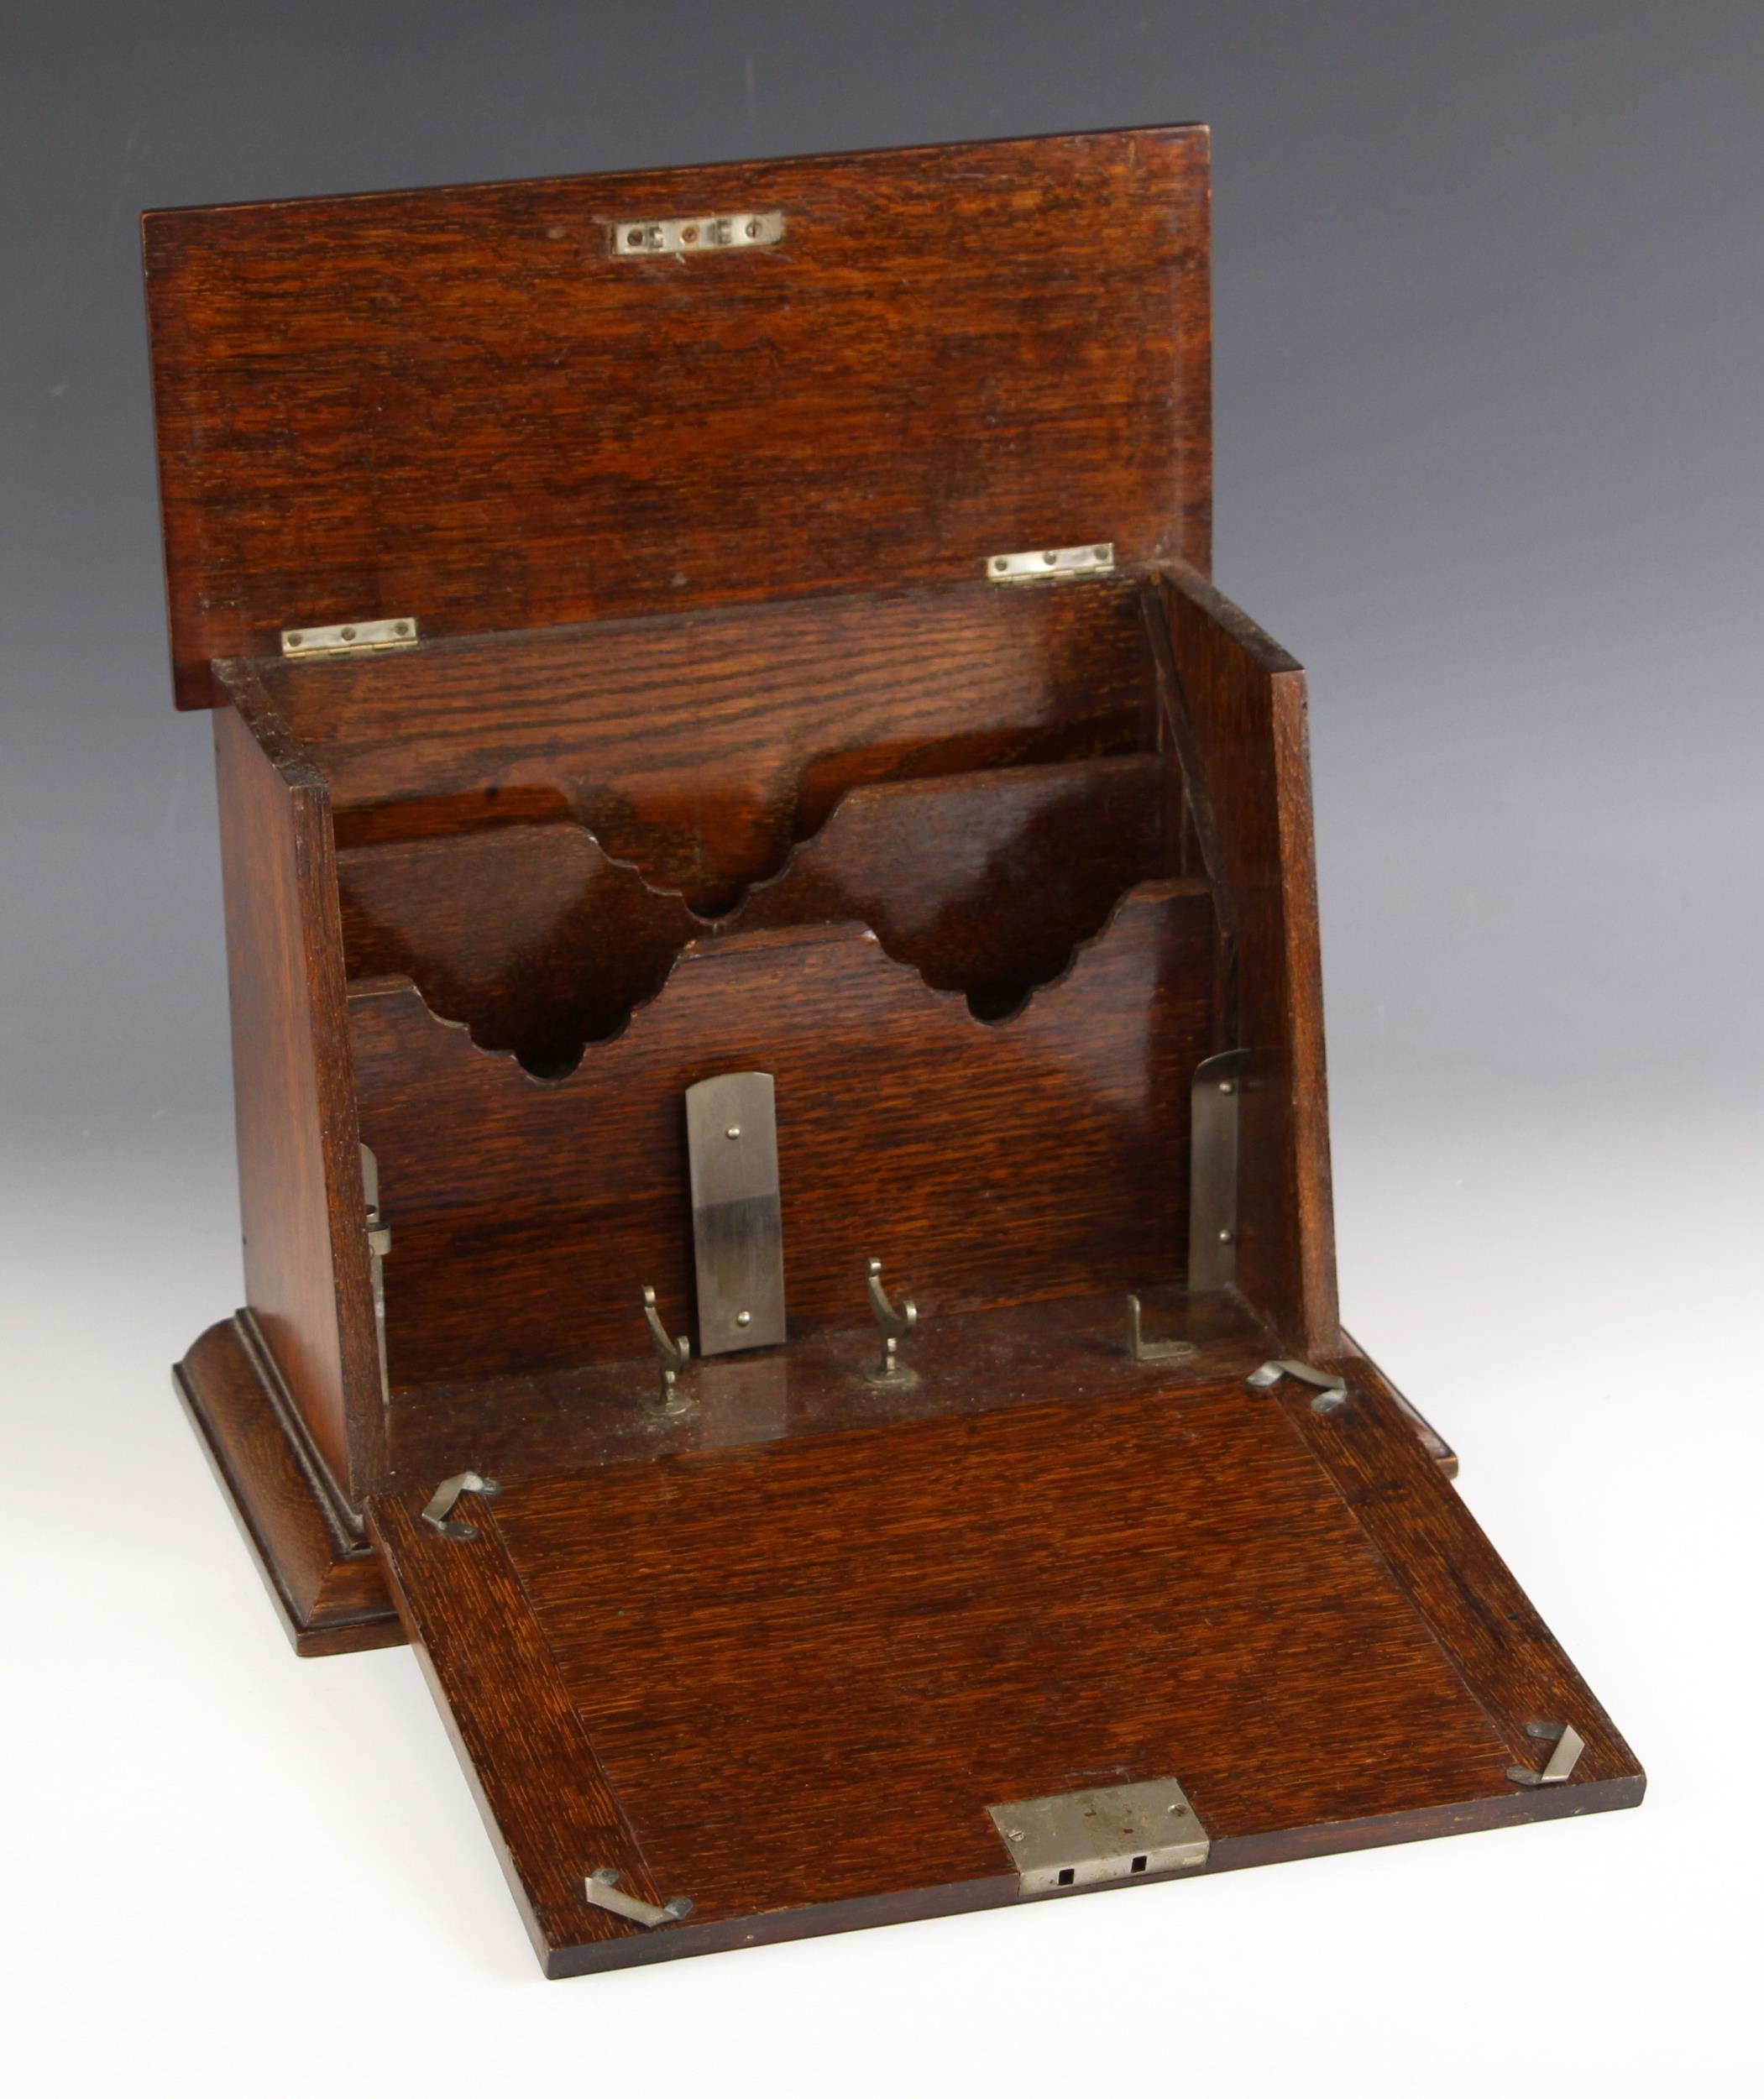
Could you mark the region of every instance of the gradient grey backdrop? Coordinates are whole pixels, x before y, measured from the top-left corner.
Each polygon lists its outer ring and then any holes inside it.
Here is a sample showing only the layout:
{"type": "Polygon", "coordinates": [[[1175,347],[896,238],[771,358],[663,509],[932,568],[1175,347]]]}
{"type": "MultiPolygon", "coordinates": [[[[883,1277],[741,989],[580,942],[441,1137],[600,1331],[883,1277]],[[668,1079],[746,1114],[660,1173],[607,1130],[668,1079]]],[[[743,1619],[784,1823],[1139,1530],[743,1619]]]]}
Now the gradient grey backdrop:
{"type": "MultiPolygon", "coordinates": [[[[1310,669],[1345,1312],[1469,1456],[1465,1486],[1505,1504],[1494,1529],[1538,1594],[1578,1620],[1570,1644],[1623,1720],[1646,1703],[1651,1762],[1712,1707],[1698,1672],[1653,1686],[1683,1642],[1647,1620],[1669,1569],[1611,1603],[1667,1495],[1693,1509],[1720,1489],[1662,1427],[1664,1395],[1709,1448],[1754,1433],[1761,1016],[1761,556],[1764,11],[1754,0],[1481,0],[1474,5],[1012,0],[995,6],[568,5],[10,4],[0,28],[0,1060],[10,1460],[51,1482],[22,1515],[34,1576],[114,1552],[117,1580],[161,1579],[197,1620],[232,1579],[266,1654],[276,1640],[164,1390],[164,1365],[238,1295],[225,994],[208,724],[170,709],[135,222],[142,207],[1196,118],[1214,126],[1217,580],[1310,669]],[[1556,1557],[1552,1498],[1584,1505],[1591,1529],[1556,1557]]],[[[108,1594],[97,1574],[61,1604],[60,1646],[97,1634],[108,1594]]]]}

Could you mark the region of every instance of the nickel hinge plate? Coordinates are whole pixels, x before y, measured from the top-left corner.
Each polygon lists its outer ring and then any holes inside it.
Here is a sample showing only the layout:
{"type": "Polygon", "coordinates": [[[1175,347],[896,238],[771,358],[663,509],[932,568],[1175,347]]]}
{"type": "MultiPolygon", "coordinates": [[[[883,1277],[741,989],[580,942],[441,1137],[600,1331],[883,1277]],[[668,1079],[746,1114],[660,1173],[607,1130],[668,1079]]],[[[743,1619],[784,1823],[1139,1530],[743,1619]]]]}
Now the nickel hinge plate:
{"type": "Polygon", "coordinates": [[[319,627],[305,627],[280,631],[280,653],[289,660],[303,660],[413,647],[421,641],[417,619],[406,616],[319,627]]]}
{"type": "Polygon", "coordinates": [[[1116,569],[1113,542],[1093,542],[1074,547],[996,553],[986,558],[983,569],[987,578],[997,584],[1110,574],[1116,569]]]}

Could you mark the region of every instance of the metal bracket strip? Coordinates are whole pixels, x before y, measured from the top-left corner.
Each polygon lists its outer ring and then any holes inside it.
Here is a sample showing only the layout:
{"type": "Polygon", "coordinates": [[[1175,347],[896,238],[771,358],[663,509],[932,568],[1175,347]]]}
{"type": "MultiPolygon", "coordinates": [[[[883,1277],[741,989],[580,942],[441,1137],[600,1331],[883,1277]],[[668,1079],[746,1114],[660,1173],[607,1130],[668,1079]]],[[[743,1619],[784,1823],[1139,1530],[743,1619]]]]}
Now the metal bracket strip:
{"type": "Polygon", "coordinates": [[[1248,1050],[1238,1048],[1210,1056],[1196,1067],[1191,1091],[1191,1146],[1188,1287],[1191,1294],[1231,1290],[1236,1284],[1238,1243],[1239,1118],[1242,1076],[1248,1060],[1248,1050]]]}
{"type": "Polygon", "coordinates": [[[695,1907],[688,1897],[673,1897],[662,1906],[653,1905],[622,1891],[618,1885],[621,1877],[619,1869],[605,1866],[596,1869],[585,1878],[584,1892],[589,1903],[650,1929],[685,1918],[695,1907]]]}
{"type": "Polygon", "coordinates": [[[421,1511],[421,1521],[455,1542],[469,1541],[479,1536],[475,1526],[452,1516],[452,1511],[463,1493],[472,1492],[490,1499],[500,1491],[499,1482],[468,1470],[442,1482],[421,1511]]]}
{"type": "Polygon", "coordinates": [[[1584,1740],[1570,1723],[1535,1722],[1527,1725],[1526,1732],[1531,1738],[1554,1745],[1542,1772],[1515,1765],[1508,1767],[1505,1776],[1510,1781],[1531,1788],[1567,1782],[1585,1748],[1584,1740]]]}
{"type": "Polygon", "coordinates": [[[1285,1374],[1319,1389],[1311,1402],[1313,1411],[1321,1414],[1333,1413],[1347,1403],[1348,1394],[1345,1380],[1336,1374],[1326,1371],[1296,1358],[1267,1361],[1248,1376],[1247,1384],[1258,1391],[1269,1388],[1285,1374]]]}

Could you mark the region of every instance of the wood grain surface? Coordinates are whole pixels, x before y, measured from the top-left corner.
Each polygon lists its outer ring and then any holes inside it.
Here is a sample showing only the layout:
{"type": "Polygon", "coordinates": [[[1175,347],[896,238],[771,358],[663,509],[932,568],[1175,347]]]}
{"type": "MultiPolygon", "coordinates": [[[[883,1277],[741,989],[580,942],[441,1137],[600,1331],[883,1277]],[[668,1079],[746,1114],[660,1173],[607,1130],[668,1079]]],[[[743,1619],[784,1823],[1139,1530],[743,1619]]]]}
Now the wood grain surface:
{"type": "Polygon", "coordinates": [[[1210,559],[1211,442],[1208,135],[1196,126],[148,214],[144,245],[174,659],[181,704],[210,705],[209,659],[269,653],[280,629],[409,615],[435,635],[484,634],[772,596],[851,588],[856,578],[911,584],[975,575],[993,552],[1112,540],[1123,560],[1210,559]],[[787,233],[777,247],[630,260],[612,253],[615,221],[782,209],[787,233]]]}
{"type": "Polygon", "coordinates": [[[1008,589],[976,582],[927,590],[847,596],[430,646],[383,657],[261,665],[265,685],[331,784],[343,846],[569,817],[591,829],[604,848],[706,913],[726,912],[749,884],[778,872],[794,845],[819,830],[842,794],[867,783],[1149,749],[1154,699],[1138,584],[1105,581],[1008,589]]]}
{"type": "MultiPolygon", "coordinates": [[[[593,1754],[554,1765],[542,1819],[516,1802],[500,1834],[518,1861],[530,1849],[562,1878],[585,1854],[552,1855],[571,1788],[611,1793],[656,1889],[692,1897],[687,1924],[547,1941],[555,1974],[913,1913],[1015,1898],[1015,1882],[986,1809],[991,1803],[1159,1777],[1177,1777],[1214,1842],[1208,1872],[1288,1856],[1631,1803],[1641,1775],[1620,1741],[1565,1788],[1524,1789],[1506,1778],[1517,1718],[1496,1684],[1464,1672],[1465,1613],[1419,1576],[1455,1495],[1401,1431],[1414,1494],[1370,1530],[1280,1397],[1170,1377],[1161,1390],[608,1466],[585,1475],[516,1478],[472,1512],[480,1536],[457,1547],[410,1522],[415,1497],[374,1508],[395,1585],[409,1597],[445,1596],[462,1581],[500,1585],[494,1611],[472,1602],[473,1675],[435,1672],[458,1717],[520,1701],[514,1654],[540,1676],[543,1708],[568,1707],[593,1754]]],[[[1522,1710],[1577,1718],[1567,1663],[1550,1659],[1537,1680],[1512,1686],[1522,1710]]],[[[481,1734],[491,1795],[504,1727],[524,1769],[531,1728],[519,1714],[481,1734]]],[[[1336,1435],[1391,1437],[1379,1397],[1358,1394],[1336,1435]]]]}
{"type": "Polygon", "coordinates": [[[365,1235],[365,1212],[345,1018],[345,981],[327,787],[247,673],[213,716],[219,793],[246,1298],[322,1460],[343,1488],[375,1473],[380,1465],[383,1419],[365,1235]]]}
{"type": "Polygon", "coordinates": [[[1305,678],[1298,664],[1201,577],[1176,567],[1165,579],[1162,598],[1181,706],[1193,746],[1188,767],[1204,786],[1206,817],[1233,961],[1233,985],[1224,996],[1238,1044],[1249,1051],[1240,1109],[1238,1285],[1301,1354],[1327,1360],[1341,1348],[1336,1277],[1320,955],[1305,678]]]}

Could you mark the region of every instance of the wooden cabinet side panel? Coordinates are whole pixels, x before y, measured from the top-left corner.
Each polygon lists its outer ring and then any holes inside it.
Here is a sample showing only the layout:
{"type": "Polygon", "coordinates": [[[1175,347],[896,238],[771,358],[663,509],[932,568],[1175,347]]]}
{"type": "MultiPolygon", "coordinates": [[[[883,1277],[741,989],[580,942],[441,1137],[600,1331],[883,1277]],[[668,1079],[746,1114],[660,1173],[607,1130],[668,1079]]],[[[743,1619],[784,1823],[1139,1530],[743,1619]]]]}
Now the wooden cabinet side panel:
{"type": "Polygon", "coordinates": [[[1232,892],[1236,934],[1235,998],[1240,1042],[1252,1052],[1241,1108],[1238,1285],[1292,1344],[1312,1358],[1332,1358],[1341,1348],[1336,1278],[1320,956],[1305,679],[1301,667],[1193,571],[1177,567],[1166,577],[1164,597],[1176,673],[1217,829],[1217,848],[1232,892]]]}
{"type": "Polygon", "coordinates": [[[345,1491],[372,1479],[381,1460],[384,1433],[353,1085],[348,1067],[344,981],[333,853],[325,785],[267,710],[254,706],[249,691],[235,691],[236,704],[217,707],[214,716],[228,961],[246,1297],[316,1450],[345,1491]]]}

